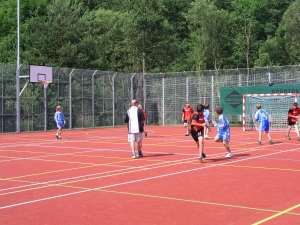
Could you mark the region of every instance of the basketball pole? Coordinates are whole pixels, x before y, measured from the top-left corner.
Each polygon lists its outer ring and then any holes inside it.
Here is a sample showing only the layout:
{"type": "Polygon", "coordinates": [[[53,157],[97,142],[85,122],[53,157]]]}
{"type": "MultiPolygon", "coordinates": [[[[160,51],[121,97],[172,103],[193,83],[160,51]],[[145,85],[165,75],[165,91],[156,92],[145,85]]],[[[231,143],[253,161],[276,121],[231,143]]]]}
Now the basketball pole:
{"type": "Polygon", "coordinates": [[[17,58],[16,77],[16,132],[19,133],[20,133],[20,119],[21,115],[20,110],[20,4],[19,0],[17,0],[17,58]]]}

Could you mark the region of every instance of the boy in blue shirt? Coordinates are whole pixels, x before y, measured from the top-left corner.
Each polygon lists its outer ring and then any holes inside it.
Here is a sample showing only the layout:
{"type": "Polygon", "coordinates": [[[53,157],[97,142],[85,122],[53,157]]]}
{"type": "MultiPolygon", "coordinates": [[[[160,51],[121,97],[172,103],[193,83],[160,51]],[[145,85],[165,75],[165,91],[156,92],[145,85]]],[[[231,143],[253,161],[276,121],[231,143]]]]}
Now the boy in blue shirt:
{"type": "Polygon", "coordinates": [[[259,121],[260,123],[259,135],[259,139],[257,143],[259,145],[261,145],[262,133],[263,132],[265,132],[267,135],[269,139],[270,144],[272,145],[273,143],[271,136],[269,132],[269,124],[268,115],[266,111],[262,109],[261,108],[261,104],[257,104],[256,107],[257,111],[258,110],[255,114],[255,121],[259,121]]]}
{"type": "Polygon", "coordinates": [[[215,111],[217,115],[219,118],[219,122],[213,121],[211,122],[215,125],[214,126],[218,128],[218,132],[214,139],[215,142],[223,142],[223,144],[228,153],[226,156],[226,158],[230,158],[234,156],[233,155],[231,151],[229,146],[230,138],[230,126],[229,122],[226,117],[221,113],[223,113],[223,109],[220,107],[216,107],[215,111]]]}
{"type": "Polygon", "coordinates": [[[54,116],[54,119],[57,125],[58,131],[57,129],[56,137],[57,139],[61,139],[62,128],[63,128],[66,123],[64,115],[62,111],[61,112],[62,108],[61,106],[57,106],[56,108],[56,112],[54,116]]]}

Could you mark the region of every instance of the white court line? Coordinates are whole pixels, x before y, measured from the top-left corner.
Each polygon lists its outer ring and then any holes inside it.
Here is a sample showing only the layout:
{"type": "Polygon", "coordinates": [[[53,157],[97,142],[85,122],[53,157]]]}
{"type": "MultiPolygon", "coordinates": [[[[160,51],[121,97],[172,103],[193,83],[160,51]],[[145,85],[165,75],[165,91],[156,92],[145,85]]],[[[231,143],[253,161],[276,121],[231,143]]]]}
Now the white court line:
{"type": "Polygon", "coordinates": [[[113,187],[140,182],[143,181],[151,180],[159,178],[166,177],[179,174],[195,171],[214,167],[230,164],[249,160],[277,154],[289,152],[297,150],[299,150],[299,148],[295,149],[287,150],[281,152],[277,152],[249,158],[226,162],[224,163],[216,164],[209,166],[186,170],[178,172],[161,175],[157,176],[140,179],[131,181],[114,184],[91,189],[68,193],[69,194],[58,195],[50,197],[38,199],[30,201],[18,203],[0,207],[0,210],[28,204],[44,201],[72,195],[84,193],[103,189],[113,187]]]}

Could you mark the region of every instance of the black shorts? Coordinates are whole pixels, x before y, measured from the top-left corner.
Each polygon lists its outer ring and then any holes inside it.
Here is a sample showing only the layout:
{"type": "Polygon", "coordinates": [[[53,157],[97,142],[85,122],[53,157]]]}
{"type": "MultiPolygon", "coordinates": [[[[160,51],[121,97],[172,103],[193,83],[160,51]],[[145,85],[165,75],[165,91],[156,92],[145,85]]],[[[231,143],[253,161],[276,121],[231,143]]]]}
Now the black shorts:
{"type": "Polygon", "coordinates": [[[189,121],[188,120],[184,120],[184,123],[189,123],[189,121]]]}
{"type": "Polygon", "coordinates": [[[196,131],[194,130],[191,131],[191,135],[193,138],[195,142],[197,142],[200,140],[197,138],[202,137],[203,137],[204,133],[204,129],[201,129],[196,131]]]}
{"type": "Polygon", "coordinates": [[[290,122],[288,119],[287,124],[290,126],[298,125],[298,123],[296,122],[290,122]]]}

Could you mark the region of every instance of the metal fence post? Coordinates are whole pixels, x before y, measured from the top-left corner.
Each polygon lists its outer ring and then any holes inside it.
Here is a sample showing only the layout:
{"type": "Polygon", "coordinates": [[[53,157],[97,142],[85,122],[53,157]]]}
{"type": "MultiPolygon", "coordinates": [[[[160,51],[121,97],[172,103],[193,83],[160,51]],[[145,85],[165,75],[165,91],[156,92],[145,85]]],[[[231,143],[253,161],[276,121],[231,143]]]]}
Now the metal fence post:
{"type": "Polygon", "coordinates": [[[117,73],[117,72],[113,75],[112,80],[112,96],[113,100],[112,98],[113,104],[113,127],[115,127],[115,96],[114,83],[114,79],[117,73]]]}
{"type": "Polygon", "coordinates": [[[165,74],[163,74],[162,79],[162,125],[165,126],[165,87],[164,89],[165,83],[165,74]]]}
{"type": "Polygon", "coordinates": [[[212,116],[212,120],[214,120],[214,77],[212,74],[211,79],[211,104],[212,116]]]}
{"type": "Polygon", "coordinates": [[[189,82],[188,77],[185,71],[184,72],[184,73],[186,77],[186,101],[190,100],[189,99],[189,85],[188,87],[189,82]]]}
{"type": "Polygon", "coordinates": [[[75,69],[72,69],[71,73],[69,75],[69,128],[71,131],[72,127],[72,73],[73,73],[75,69]]]}
{"type": "Polygon", "coordinates": [[[135,72],[131,78],[131,100],[135,99],[134,98],[134,92],[133,83],[133,79],[136,74],[135,72]]]}
{"type": "Polygon", "coordinates": [[[94,91],[95,87],[94,89],[95,83],[95,79],[94,77],[97,71],[96,69],[92,76],[92,128],[95,128],[95,89],[94,91]]]}
{"type": "Polygon", "coordinates": [[[143,107],[145,111],[146,109],[146,99],[147,101],[146,97],[147,99],[146,85],[146,80],[144,77],[143,82],[143,98],[144,102],[143,107]]]}

